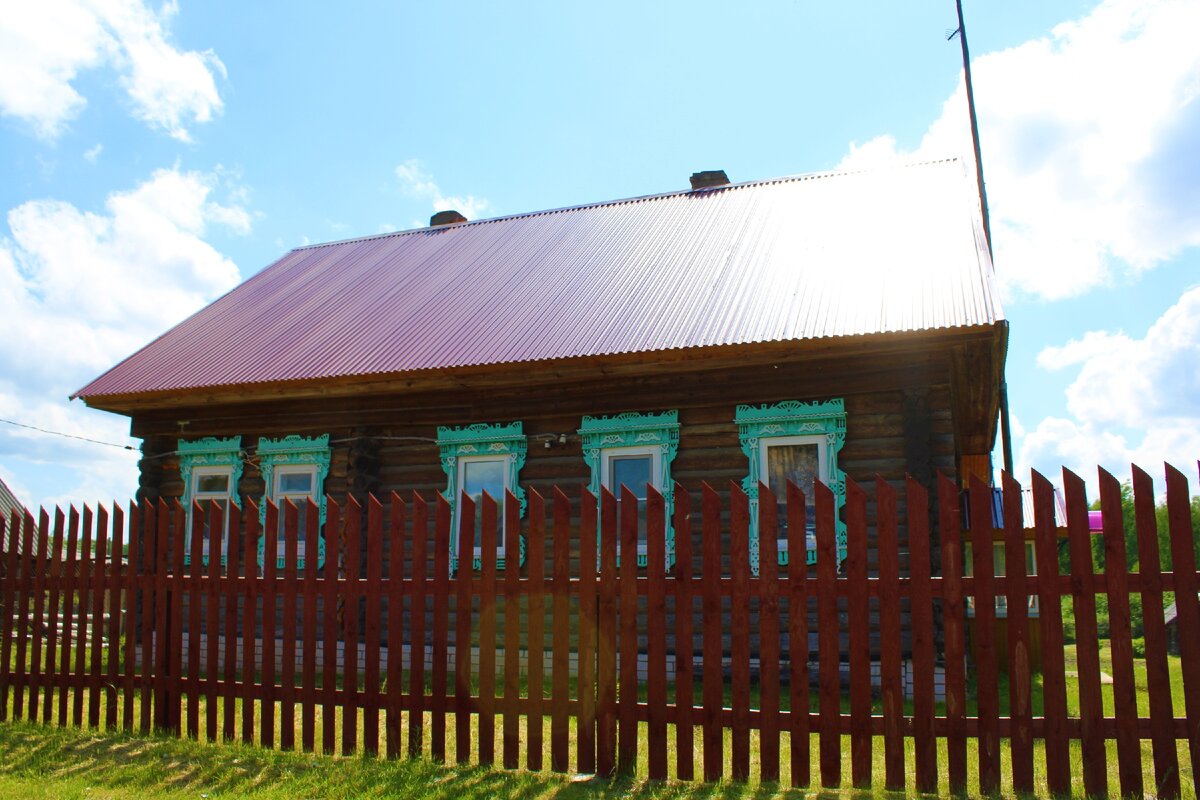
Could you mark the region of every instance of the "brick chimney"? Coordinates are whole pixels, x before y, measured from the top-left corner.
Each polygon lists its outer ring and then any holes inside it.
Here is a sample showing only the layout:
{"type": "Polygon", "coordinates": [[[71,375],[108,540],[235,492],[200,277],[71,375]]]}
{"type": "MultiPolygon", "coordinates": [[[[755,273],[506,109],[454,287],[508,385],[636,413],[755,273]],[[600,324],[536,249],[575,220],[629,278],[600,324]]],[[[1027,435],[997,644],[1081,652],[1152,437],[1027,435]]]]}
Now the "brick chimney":
{"type": "Polygon", "coordinates": [[[444,210],[433,214],[430,219],[430,227],[436,227],[449,225],[468,221],[466,217],[456,210],[444,210]]]}
{"type": "Polygon", "coordinates": [[[708,170],[693,173],[690,177],[691,188],[693,191],[703,189],[712,188],[729,185],[730,181],[724,170],[708,170]]]}

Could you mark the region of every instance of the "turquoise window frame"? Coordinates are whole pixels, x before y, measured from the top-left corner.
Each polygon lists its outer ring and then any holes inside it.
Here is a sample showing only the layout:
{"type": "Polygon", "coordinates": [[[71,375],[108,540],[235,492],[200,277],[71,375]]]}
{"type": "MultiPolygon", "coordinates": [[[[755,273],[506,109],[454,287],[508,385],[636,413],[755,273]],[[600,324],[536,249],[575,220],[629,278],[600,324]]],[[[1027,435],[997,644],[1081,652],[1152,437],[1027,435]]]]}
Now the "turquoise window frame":
{"type": "MultiPolygon", "coordinates": [[[[450,566],[452,574],[458,570],[458,501],[459,467],[462,459],[489,457],[505,459],[506,468],[506,486],[519,501],[519,517],[524,518],[527,505],[526,493],[518,482],[520,470],[524,465],[527,454],[527,441],[521,420],[509,423],[493,424],[480,423],[462,427],[438,426],[437,439],[442,467],[447,477],[447,488],[443,494],[452,508],[452,523],[450,539],[450,566]]],[[[526,552],[525,535],[518,534],[518,566],[524,565],[526,552]]],[[[497,568],[504,570],[509,555],[506,551],[503,556],[497,556],[497,568]]],[[[478,571],[481,567],[481,559],[477,554],[473,559],[472,568],[478,571]]],[[[498,549],[504,546],[502,540],[498,545],[498,549]]],[[[503,519],[500,533],[503,537],[503,519]]]]}
{"type": "MultiPolygon", "coordinates": [[[[186,510],[186,521],[184,560],[185,565],[190,565],[192,522],[192,478],[197,467],[209,472],[209,468],[227,469],[229,474],[229,499],[234,507],[241,508],[238,486],[244,467],[241,449],[241,436],[225,438],[208,437],[193,441],[177,440],[177,451],[183,487],[181,503],[186,510]]],[[[225,529],[222,534],[224,545],[221,552],[221,564],[227,563],[227,554],[229,522],[227,514],[224,521],[225,529]]],[[[202,555],[202,564],[207,565],[208,557],[202,555]]]]}
{"type": "MultiPolygon", "coordinates": [[[[846,495],[846,477],[838,462],[840,452],[845,442],[846,428],[845,402],[842,397],[825,401],[785,401],[771,405],[737,405],[734,420],[738,426],[740,445],[748,460],[749,469],[742,485],[750,501],[750,557],[752,573],[758,574],[760,539],[758,532],[758,493],[761,476],[762,448],[764,441],[804,436],[822,437],[817,441],[824,445],[827,471],[824,481],[835,496],[837,550],[839,563],[845,558],[846,540],[846,525],[840,518],[846,495]]],[[[791,556],[786,549],[779,551],[779,565],[786,566],[791,556]]],[[[816,551],[806,548],[806,563],[816,563],[816,551]]]]}
{"type": "MultiPolygon", "coordinates": [[[[313,499],[319,509],[319,524],[323,529],[326,519],[326,496],[324,490],[324,483],[329,471],[331,456],[328,433],[317,437],[302,437],[294,434],[280,439],[259,438],[256,452],[259,459],[259,467],[265,484],[263,497],[259,510],[260,523],[263,528],[263,535],[258,541],[258,564],[264,566],[266,535],[279,535],[266,530],[266,501],[273,498],[276,468],[296,466],[312,468],[314,474],[313,499]]],[[[317,563],[319,569],[325,562],[325,537],[319,533],[317,538],[318,546],[317,563]]],[[[276,562],[277,569],[283,569],[286,565],[286,553],[278,552],[276,562]]],[[[297,570],[305,569],[306,555],[297,559],[297,570]]]]}
{"type": "MultiPolygon", "coordinates": [[[[666,509],[666,566],[669,570],[675,564],[675,543],[672,523],[674,507],[674,483],[671,472],[671,465],[678,451],[679,437],[678,410],[670,410],[657,413],[627,412],[613,416],[583,416],[578,433],[581,438],[585,461],[590,469],[589,491],[598,498],[603,484],[604,455],[606,451],[646,449],[656,449],[659,456],[657,489],[663,495],[666,509]]],[[[646,568],[648,560],[646,553],[639,551],[636,561],[639,567],[646,568]]]]}

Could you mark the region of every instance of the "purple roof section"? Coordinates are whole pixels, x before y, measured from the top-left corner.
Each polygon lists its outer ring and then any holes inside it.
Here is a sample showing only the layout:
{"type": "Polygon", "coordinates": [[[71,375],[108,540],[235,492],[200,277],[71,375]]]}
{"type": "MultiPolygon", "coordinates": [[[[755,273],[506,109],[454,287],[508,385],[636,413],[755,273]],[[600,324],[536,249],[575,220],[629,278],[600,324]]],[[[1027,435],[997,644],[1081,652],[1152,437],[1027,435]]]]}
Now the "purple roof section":
{"type": "Polygon", "coordinates": [[[304,381],[519,362],[880,333],[991,325],[1003,318],[974,196],[961,162],[951,160],[866,172],[816,174],[616,201],[297,248],[76,392],[85,399],[276,382],[304,381]]]}

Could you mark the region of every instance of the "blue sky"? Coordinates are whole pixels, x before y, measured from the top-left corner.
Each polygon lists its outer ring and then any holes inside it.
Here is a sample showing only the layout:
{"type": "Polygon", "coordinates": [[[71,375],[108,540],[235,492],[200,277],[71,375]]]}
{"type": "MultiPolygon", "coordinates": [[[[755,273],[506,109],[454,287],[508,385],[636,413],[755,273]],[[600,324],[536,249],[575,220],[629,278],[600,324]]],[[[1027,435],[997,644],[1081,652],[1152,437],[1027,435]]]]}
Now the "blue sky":
{"type": "MultiPolygon", "coordinates": [[[[690,172],[721,167],[736,181],[969,153],[958,44],[945,38],[956,25],[954,3],[685,2],[381,4],[182,2],[147,6],[139,0],[49,0],[8,7],[0,22],[0,419],[132,447],[126,418],[90,411],[67,394],[295,245],[424,225],[433,211],[451,206],[477,218],[686,188],[690,172]]],[[[1198,2],[967,2],[966,6],[1000,281],[1012,330],[1008,368],[1019,478],[1035,467],[1055,477],[1062,464],[1093,475],[1096,463],[1124,475],[1132,459],[1156,473],[1167,459],[1194,475],[1200,443],[1200,62],[1198,2]]],[[[136,453],[0,423],[0,475],[27,503],[86,502],[129,497],[136,488],[136,453]]]]}

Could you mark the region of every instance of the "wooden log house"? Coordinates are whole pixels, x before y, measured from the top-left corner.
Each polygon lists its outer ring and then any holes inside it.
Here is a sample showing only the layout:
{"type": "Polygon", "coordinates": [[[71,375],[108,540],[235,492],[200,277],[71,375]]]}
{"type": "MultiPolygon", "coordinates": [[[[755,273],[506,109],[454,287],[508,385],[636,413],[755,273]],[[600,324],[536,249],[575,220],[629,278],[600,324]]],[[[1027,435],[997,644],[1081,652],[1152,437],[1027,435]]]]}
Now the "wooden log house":
{"type": "MultiPolygon", "coordinates": [[[[864,172],[815,174],[733,184],[720,171],[695,173],[688,190],[473,222],[452,211],[436,214],[427,228],[296,248],[76,392],[90,406],[130,416],[132,435],[143,439],[139,497],[230,503],[354,497],[444,493],[456,507],[459,494],[514,492],[524,508],[529,492],[575,491],[577,487],[656,486],[670,498],[676,483],[697,498],[704,481],[724,492],[732,481],[756,495],[759,480],[781,490],[789,478],[811,493],[813,479],[824,481],[842,501],[847,476],[872,491],[877,474],[901,490],[907,474],[930,486],[939,471],[964,483],[972,474],[989,482],[1008,336],[972,185],[961,161],[949,160],[864,172]]],[[[779,563],[792,558],[781,525],[779,563]]]]}

